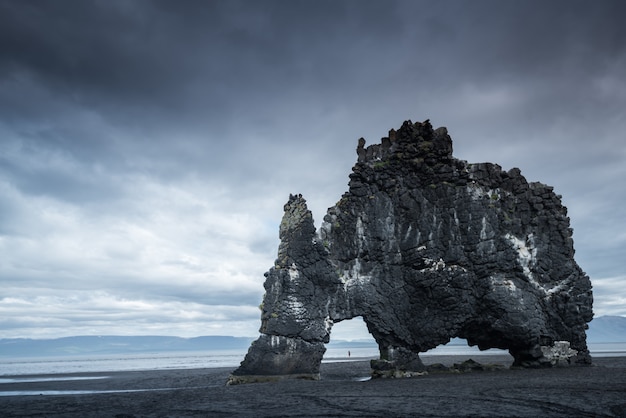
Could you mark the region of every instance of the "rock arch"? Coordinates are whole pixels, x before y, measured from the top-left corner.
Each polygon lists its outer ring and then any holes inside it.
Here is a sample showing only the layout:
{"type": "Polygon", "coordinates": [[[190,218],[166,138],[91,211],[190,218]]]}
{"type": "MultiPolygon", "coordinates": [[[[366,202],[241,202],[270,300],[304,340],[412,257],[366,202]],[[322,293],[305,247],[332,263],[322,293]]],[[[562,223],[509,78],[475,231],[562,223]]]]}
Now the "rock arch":
{"type": "Polygon", "coordinates": [[[392,131],[381,143],[364,148],[365,140],[359,140],[358,159],[350,176],[349,189],[327,213],[319,231],[315,229],[312,216],[302,195],[290,195],[280,227],[280,243],[275,264],[267,273],[261,319],[261,337],[253,343],[240,367],[231,375],[231,383],[288,377],[318,378],[321,360],[334,322],[361,316],[379,346],[382,358],[372,366],[414,371],[424,370],[419,354],[459,336],[482,349],[495,348],[507,349],[521,368],[550,365],[546,349],[567,340],[576,354],[571,361],[590,364],[585,331],[593,316],[591,282],[575,262],[572,235],[566,209],[551,187],[538,183],[528,183],[517,168],[507,171],[492,163],[470,164],[452,157],[452,142],[445,128],[433,129],[429,122],[417,123],[406,121],[398,131],[392,131]]]}

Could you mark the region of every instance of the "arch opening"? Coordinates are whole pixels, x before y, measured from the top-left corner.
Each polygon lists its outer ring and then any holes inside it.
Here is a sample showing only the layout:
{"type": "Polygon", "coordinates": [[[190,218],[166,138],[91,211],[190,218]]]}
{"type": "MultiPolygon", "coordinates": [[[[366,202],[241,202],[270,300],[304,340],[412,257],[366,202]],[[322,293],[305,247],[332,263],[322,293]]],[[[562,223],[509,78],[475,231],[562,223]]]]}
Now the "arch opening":
{"type": "Polygon", "coordinates": [[[379,352],[378,345],[368,330],[366,325],[361,315],[357,317],[340,321],[334,324],[330,332],[330,341],[326,345],[326,351],[323,357],[323,362],[331,362],[374,359],[379,357],[379,352]]]}
{"type": "Polygon", "coordinates": [[[442,344],[432,349],[419,354],[425,365],[440,363],[450,367],[453,363],[457,363],[470,360],[483,364],[500,364],[509,366],[513,363],[514,359],[507,350],[494,348],[486,350],[481,350],[476,346],[470,346],[467,340],[462,338],[457,337],[452,339],[446,344],[442,344]]]}

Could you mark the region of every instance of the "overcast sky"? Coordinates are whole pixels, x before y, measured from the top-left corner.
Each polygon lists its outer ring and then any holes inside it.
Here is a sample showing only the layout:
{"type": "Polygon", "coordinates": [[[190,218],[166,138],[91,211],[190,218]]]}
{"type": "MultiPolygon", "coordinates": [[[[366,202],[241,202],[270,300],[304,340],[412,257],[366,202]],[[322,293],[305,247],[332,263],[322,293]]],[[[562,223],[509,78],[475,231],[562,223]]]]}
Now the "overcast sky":
{"type": "MultiPolygon", "coordinates": [[[[570,212],[578,264],[592,277],[595,315],[626,315],[626,272],[624,268],[626,185],[626,3],[622,1],[256,1],[0,0],[0,338],[19,337],[45,338],[72,335],[258,335],[264,274],[273,264],[278,246],[278,227],[289,193],[303,193],[317,224],[346,189],[359,136],[372,144],[408,118],[447,127],[453,140],[455,157],[473,162],[496,162],[506,170],[518,166],[527,179],[553,185],[570,212]]],[[[360,337],[362,331],[352,329],[341,337],[360,337]]]]}

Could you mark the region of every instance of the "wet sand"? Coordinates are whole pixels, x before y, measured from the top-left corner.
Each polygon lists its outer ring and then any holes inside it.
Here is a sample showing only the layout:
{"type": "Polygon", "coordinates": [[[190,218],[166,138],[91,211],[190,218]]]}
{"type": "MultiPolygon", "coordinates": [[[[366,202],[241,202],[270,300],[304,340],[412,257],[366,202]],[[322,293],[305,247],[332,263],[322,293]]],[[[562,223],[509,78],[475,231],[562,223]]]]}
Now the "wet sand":
{"type": "MultiPolygon", "coordinates": [[[[225,385],[232,368],[101,373],[44,376],[19,376],[19,381],[0,384],[0,416],[7,417],[209,417],[234,416],[277,417],[300,416],[387,416],[455,417],[459,416],[580,417],[626,416],[626,357],[594,358],[594,366],[563,367],[547,369],[478,371],[459,374],[449,373],[436,373],[408,379],[384,379],[366,380],[369,375],[369,361],[353,361],[322,364],[321,381],[288,380],[277,382],[230,386],[225,385]],[[41,394],[24,396],[24,392],[41,394]]],[[[441,363],[449,365],[469,359],[461,356],[432,356],[423,358],[426,364],[441,363]]],[[[483,364],[510,364],[509,356],[477,356],[473,359],[483,364]]],[[[11,378],[3,376],[2,382],[11,378]]]]}

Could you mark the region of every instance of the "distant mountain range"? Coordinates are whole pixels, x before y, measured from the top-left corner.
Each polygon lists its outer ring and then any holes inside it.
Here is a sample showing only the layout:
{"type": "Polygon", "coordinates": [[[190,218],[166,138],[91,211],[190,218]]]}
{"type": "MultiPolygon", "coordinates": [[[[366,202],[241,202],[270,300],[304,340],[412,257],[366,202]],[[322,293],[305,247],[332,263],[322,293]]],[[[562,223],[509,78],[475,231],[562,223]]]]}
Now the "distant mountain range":
{"type": "MultiPolygon", "coordinates": [[[[228,350],[235,349],[245,351],[256,338],[252,337],[208,336],[189,338],[162,336],[78,336],[53,339],[0,339],[0,357],[25,357],[36,356],[40,357],[66,355],[81,355],[116,354],[218,350],[228,350]]],[[[618,316],[601,316],[593,320],[587,333],[589,343],[626,342],[626,317],[618,316]]],[[[357,347],[372,347],[375,343],[371,340],[360,340],[354,341],[334,340],[328,344],[328,348],[357,347]]],[[[466,344],[463,340],[453,339],[449,344],[466,344]]]]}

